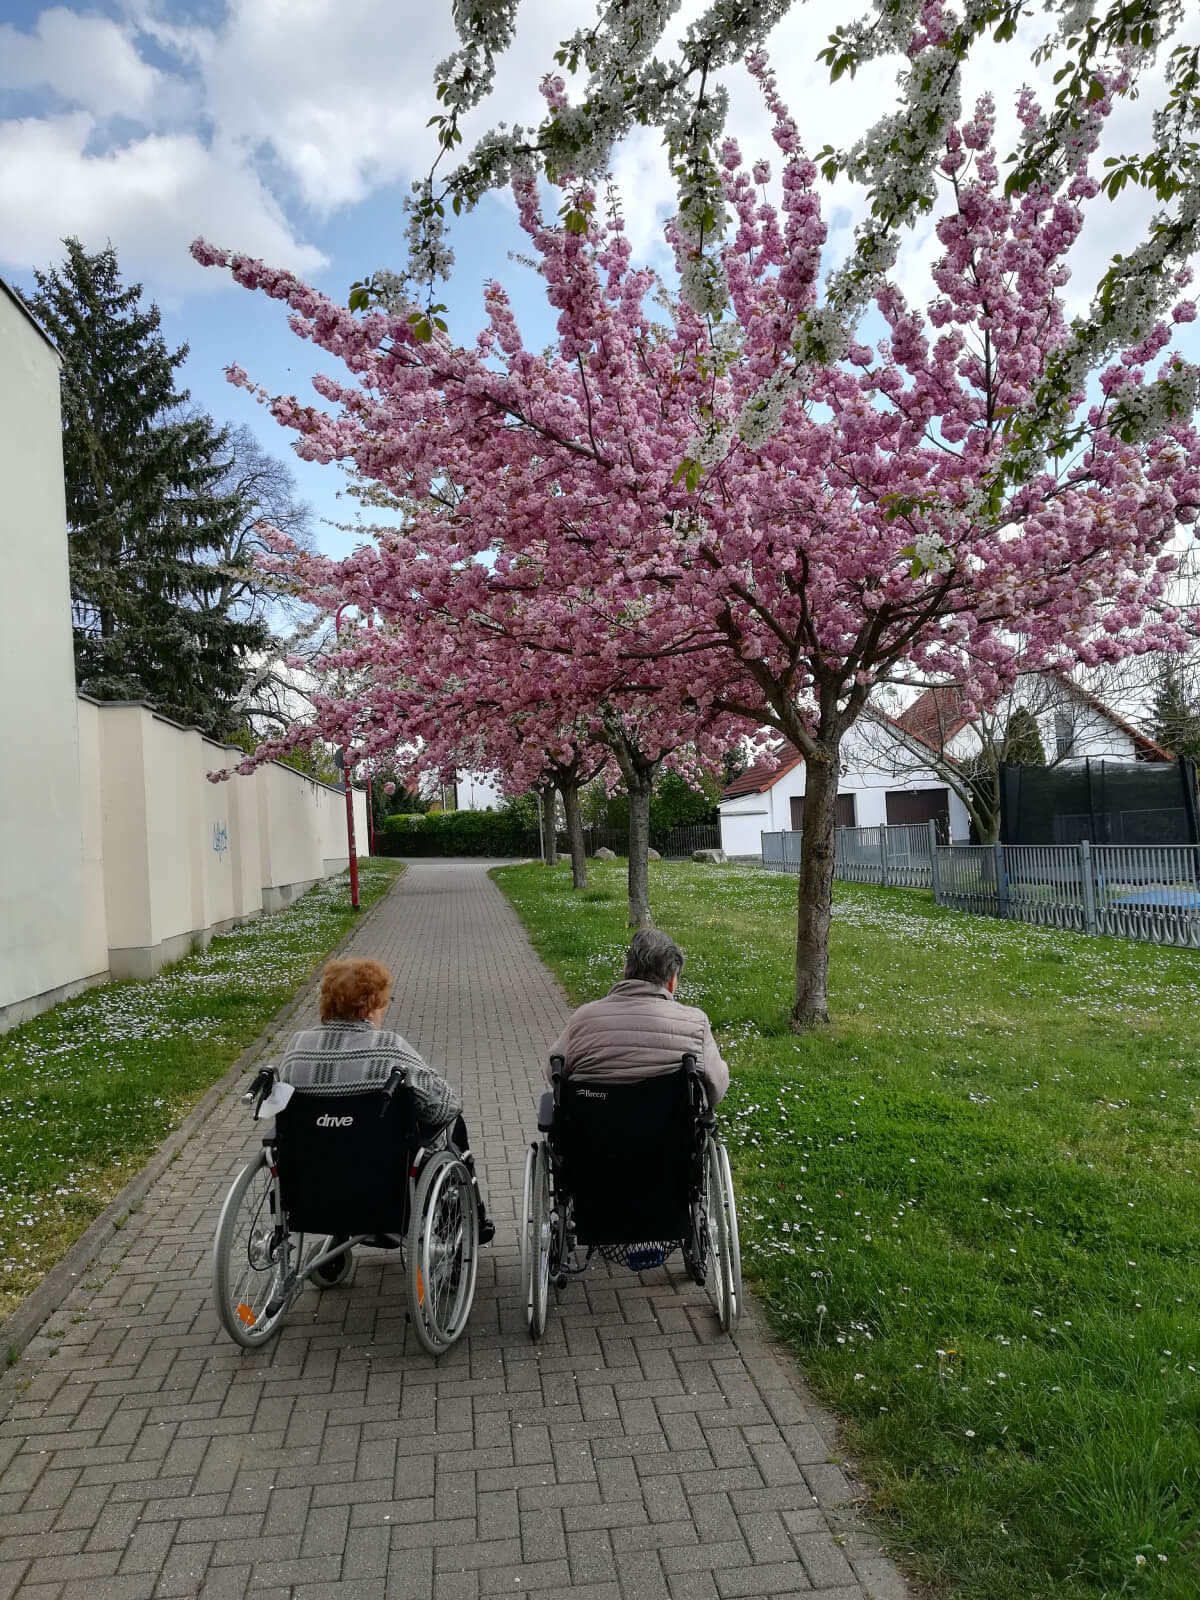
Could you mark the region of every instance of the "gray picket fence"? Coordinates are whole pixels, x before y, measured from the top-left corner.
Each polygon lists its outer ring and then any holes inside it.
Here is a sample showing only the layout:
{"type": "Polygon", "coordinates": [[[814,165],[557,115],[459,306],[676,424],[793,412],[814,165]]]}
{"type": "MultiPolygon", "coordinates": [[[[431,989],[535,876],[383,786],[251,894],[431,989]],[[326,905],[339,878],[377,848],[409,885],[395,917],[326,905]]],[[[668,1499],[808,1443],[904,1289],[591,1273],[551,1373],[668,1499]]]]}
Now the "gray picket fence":
{"type": "Polygon", "coordinates": [[[1163,945],[1200,949],[1200,848],[1189,846],[1097,846],[1085,841],[1076,846],[939,846],[935,858],[934,892],[937,903],[953,908],[1025,922],[1035,925],[1131,938],[1163,945]]]}
{"type": "MultiPolygon", "coordinates": [[[[835,877],[844,881],[933,890],[936,903],[955,910],[1016,920],[1039,926],[1130,938],[1163,945],[1200,949],[1200,847],[1186,846],[1047,846],[972,845],[941,842],[933,823],[890,827],[838,829],[835,836],[835,877]]],[[[799,831],[762,834],[762,860],[767,870],[799,873],[802,835],[799,831]]]]}
{"type": "MultiPolygon", "coordinates": [[[[930,888],[933,883],[932,853],[938,839],[933,823],[835,829],[835,877],[843,881],[875,884],[889,887],[930,888]]],[[[762,862],[769,871],[799,872],[802,831],[762,833],[762,862]]]]}

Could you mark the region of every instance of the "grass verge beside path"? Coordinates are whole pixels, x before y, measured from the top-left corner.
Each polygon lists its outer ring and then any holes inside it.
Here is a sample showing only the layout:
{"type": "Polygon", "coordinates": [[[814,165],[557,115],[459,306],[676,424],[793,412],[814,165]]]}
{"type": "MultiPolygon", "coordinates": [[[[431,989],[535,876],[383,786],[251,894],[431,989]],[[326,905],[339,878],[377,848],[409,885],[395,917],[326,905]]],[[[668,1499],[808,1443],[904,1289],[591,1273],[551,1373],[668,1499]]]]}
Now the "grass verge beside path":
{"type": "MultiPolygon", "coordinates": [[[[656,919],[689,953],[679,995],[707,1009],[734,1076],[721,1116],[737,1176],[745,1267],[818,1392],[845,1421],[847,1442],[871,1486],[901,1565],[949,1600],[1094,1600],[1118,1595],[1195,1600],[1200,1588],[1200,955],[1040,929],[942,911],[927,894],[838,884],[831,944],[831,1027],[799,1038],[789,1032],[796,882],[746,868],[653,864],[651,890],[656,919]]],[[[626,945],[624,863],[589,863],[589,888],[572,894],[568,872],[521,865],[493,873],[574,1002],[598,996],[615,980],[626,945]]]]}
{"type": "MultiPolygon", "coordinates": [[[[348,874],[318,884],[290,907],[213,939],[205,952],[186,957],[145,982],[120,982],[97,987],[0,1036],[0,1321],[12,1312],[234,1060],[260,1033],[358,919],[349,900],[348,874]]],[[[360,901],[364,910],[380,898],[403,870],[403,863],[375,859],[360,863],[360,901]]]]}

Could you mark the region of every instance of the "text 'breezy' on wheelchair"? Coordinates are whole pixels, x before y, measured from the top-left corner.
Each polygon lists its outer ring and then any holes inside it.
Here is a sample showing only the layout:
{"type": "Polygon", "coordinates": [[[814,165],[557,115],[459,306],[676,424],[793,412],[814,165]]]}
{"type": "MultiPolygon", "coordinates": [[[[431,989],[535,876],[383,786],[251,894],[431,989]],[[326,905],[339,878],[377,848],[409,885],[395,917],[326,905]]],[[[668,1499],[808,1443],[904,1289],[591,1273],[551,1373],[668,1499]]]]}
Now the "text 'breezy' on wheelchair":
{"type": "Polygon", "coordinates": [[[530,1147],[526,1165],[521,1238],[523,1301],[532,1338],[540,1338],[546,1326],[550,1282],[563,1289],[571,1273],[584,1271],[594,1253],[638,1272],[662,1264],[678,1247],[692,1280],[708,1286],[723,1330],[730,1331],[742,1313],[742,1284],[737,1215],[729,1164],[694,1056],[686,1055],[677,1071],[633,1082],[564,1079],[562,1058],[551,1058],[553,1094],[545,1096],[539,1118],[540,1139],[530,1147]],[[585,1261],[578,1265],[576,1251],[586,1249],[585,1261]]]}
{"type": "MultiPolygon", "coordinates": [[[[381,1088],[296,1088],[263,1141],[263,1148],[234,1181],[220,1215],[214,1247],[213,1280],[217,1310],[223,1327],[240,1346],[256,1347],[272,1337],[307,1282],[322,1290],[341,1282],[350,1272],[353,1247],[363,1244],[399,1250],[406,1271],[410,1319],[421,1346],[436,1357],[450,1348],[465,1330],[475,1292],[480,1234],[477,1195],[469,1170],[454,1147],[424,1145],[402,1070],[397,1069],[381,1088]]],[[[256,1102],[256,1115],[277,1082],[273,1068],[261,1070],[243,1099],[256,1102]]]]}

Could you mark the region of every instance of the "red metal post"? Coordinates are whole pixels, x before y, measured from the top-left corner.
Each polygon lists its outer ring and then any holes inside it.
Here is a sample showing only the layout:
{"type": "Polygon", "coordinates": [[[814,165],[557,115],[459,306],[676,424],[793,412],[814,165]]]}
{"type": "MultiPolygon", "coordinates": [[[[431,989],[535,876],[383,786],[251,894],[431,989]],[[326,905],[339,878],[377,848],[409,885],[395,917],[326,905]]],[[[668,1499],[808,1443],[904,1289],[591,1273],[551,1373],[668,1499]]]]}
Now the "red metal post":
{"type": "Polygon", "coordinates": [[[347,814],[347,833],[349,856],[349,866],[352,908],[359,910],[359,885],[356,850],[353,808],[353,795],[350,778],[350,761],[344,753],[343,775],[347,814]]]}

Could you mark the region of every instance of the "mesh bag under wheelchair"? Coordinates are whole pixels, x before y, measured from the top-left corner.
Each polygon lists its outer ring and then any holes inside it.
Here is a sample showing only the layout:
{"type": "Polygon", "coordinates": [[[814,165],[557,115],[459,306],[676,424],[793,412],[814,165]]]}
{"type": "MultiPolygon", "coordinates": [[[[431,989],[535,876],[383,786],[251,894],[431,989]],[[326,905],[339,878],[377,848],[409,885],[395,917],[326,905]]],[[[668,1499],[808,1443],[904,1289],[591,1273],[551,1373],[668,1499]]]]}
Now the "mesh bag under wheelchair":
{"type": "Polygon", "coordinates": [[[411,1096],[402,1086],[390,1099],[380,1090],[348,1094],[298,1089],[276,1119],[275,1158],[290,1231],[343,1235],[404,1233],[408,1222],[408,1174],[419,1139],[411,1096]]]}
{"type": "Polygon", "coordinates": [[[567,1081],[562,1087],[553,1132],[554,1151],[560,1162],[564,1189],[572,1200],[576,1242],[635,1269],[657,1263],[690,1238],[692,1203],[698,1191],[698,1144],[693,1092],[688,1074],[683,1071],[635,1082],[567,1081]]]}

